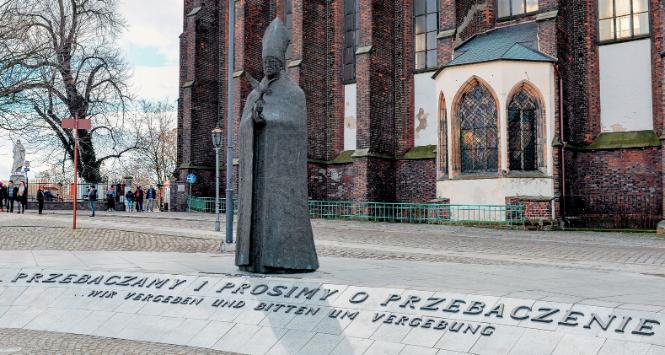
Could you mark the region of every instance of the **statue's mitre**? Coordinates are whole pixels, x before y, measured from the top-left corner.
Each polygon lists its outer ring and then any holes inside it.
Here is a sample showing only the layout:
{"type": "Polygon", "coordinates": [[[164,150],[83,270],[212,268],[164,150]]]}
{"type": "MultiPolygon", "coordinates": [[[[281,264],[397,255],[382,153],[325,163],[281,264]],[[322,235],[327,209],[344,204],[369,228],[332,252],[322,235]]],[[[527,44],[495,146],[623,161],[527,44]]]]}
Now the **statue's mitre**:
{"type": "Polygon", "coordinates": [[[286,64],[286,53],[290,40],[290,35],[287,29],[279,18],[275,18],[271,23],[266,30],[263,39],[263,43],[262,58],[273,57],[280,59],[285,66],[286,64]]]}

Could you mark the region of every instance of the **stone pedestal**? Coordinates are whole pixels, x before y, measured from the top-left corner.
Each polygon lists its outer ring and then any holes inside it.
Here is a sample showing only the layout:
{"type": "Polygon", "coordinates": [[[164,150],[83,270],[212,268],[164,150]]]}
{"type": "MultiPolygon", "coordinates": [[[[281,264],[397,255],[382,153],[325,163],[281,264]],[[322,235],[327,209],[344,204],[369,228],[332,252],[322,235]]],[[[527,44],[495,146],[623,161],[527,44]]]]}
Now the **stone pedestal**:
{"type": "Polygon", "coordinates": [[[664,235],[665,235],[665,219],[657,224],[657,234],[664,235]]]}
{"type": "Polygon", "coordinates": [[[28,183],[27,182],[26,174],[22,172],[15,172],[11,174],[10,180],[13,181],[15,185],[18,185],[22,180],[24,183],[28,183]]]}

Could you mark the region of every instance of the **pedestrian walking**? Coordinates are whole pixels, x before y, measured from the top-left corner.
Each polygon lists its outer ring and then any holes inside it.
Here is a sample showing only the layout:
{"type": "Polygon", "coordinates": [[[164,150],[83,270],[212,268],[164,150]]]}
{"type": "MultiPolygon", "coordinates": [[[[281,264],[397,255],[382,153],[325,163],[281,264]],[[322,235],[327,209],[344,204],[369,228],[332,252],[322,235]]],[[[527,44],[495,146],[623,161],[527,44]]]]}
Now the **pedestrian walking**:
{"type": "Polygon", "coordinates": [[[107,211],[115,211],[115,193],[114,189],[111,185],[106,192],[107,207],[107,211]]]}
{"type": "Polygon", "coordinates": [[[95,217],[96,207],[97,202],[98,198],[97,191],[94,185],[91,185],[89,188],[88,197],[89,205],[91,212],[92,212],[91,217],[95,217]]]}
{"type": "Polygon", "coordinates": [[[0,183],[0,212],[4,212],[6,200],[7,198],[7,189],[5,185],[1,182],[0,183]]]}
{"type": "Polygon", "coordinates": [[[136,206],[135,207],[137,212],[143,212],[143,211],[144,192],[141,187],[142,186],[138,186],[135,195],[135,202],[136,206]]]}
{"type": "Polygon", "coordinates": [[[16,202],[17,200],[19,210],[18,211],[19,214],[24,214],[27,206],[28,189],[27,188],[24,181],[20,181],[19,186],[16,191],[17,192],[16,197],[16,202]]]}
{"type": "Polygon", "coordinates": [[[147,206],[146,210],[152,212],[153,212],[154,206],[154,201],[156,198],[156,192],[155,187],[151,185],[148,190],[146,194],[147,202],[147,206]]]}
{"type": "Polygon", "coordinates": [[[17,193],[18,188],[14,186],[13,182],[11,179],[8,184],[7,191],[7,197],[8,203],[7,212],[9,213],[13,213],[14,208],[14,204],[17,193]]]}
{"type": "Polygon", "coordinates": [[[131,189],[131,186],[126,193],[125,196],[126,211],[128,212],[132,212],[133,206],[134,197],[134,193],[131,189]]]}
{"type": "Polygon", "coordinates": [[[44,206],[44,202],[45,198],[44,193],[41,187],[40,187],[37,192],[38,211],[38,212],[41,216],[44,206]]]}

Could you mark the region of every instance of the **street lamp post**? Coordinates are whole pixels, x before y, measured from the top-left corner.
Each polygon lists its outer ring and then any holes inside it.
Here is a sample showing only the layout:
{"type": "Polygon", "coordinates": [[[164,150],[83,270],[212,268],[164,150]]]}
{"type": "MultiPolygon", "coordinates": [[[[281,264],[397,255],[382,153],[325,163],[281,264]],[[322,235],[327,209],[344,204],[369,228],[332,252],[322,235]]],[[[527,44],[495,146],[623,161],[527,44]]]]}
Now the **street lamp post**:
{"type": "Polygon", "coordinates": [[[226,244],[233,244],[233,219],[234,215],[233,198],[233,102],[233,77],[235,54],[235,0],[228,0],[229,19],[228,23],[229,35],[229,41],[227,55],[227,122],[226,126],[227,142],[226,179],[226,244]]]}
{"type": "Polygon", "coordinates": [[[216,161],[215,174],[216,178],[215,199],[215,211],[216,215],[215,228],[216,233],[221,231],[220,212],[220,200],[219,196],[220,186],[220,178],[219,174],[220,170],[220,149],[222,145],[223,137],[223,130],[218,126],[211,131],[212,136],[212,140],[216,156],[216,161]]]}

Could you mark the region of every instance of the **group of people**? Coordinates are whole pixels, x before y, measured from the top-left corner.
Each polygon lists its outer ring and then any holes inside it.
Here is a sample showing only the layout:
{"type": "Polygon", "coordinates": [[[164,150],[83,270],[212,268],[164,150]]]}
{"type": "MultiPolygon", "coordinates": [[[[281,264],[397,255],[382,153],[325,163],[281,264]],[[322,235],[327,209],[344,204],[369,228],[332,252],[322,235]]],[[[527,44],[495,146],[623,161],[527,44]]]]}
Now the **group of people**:
{"type": "MultiPolygon", "coordinates": [[[[25,213],[28,202],[28,189],[25,182],[21,181],[17,184],[10,180],[7,184],[0,182],[0,212],[13,213],[16,207],[17,213],[25,213]]],[[[125,204],[127,212],[154,212],[154,202],[157,197],[157,192],[154,186],[150,186],[147,190],[143,190],[140,185],[133,191],[130,187],[125,194],[125,204]]],[[[91,217],[95,217],[98,199],[98,191],[94,185],[90,185],[86,194],[89,208],[91,213],[91,217]]],[[[112,185],[107,191],[105,196],[107,204],[107,211],[116,211],[116,202],[120,200],[120,196],[117,195],[112,185]]],[[[40,186],[36,194],[39,214],[42,214],[45,200],[49,200],[49,191],[44,192],[40,186]]]]}
{"type": "Polygon", "coordinates": [[[126,192],[125,197],[126,212],[154,212],[154,202],[157,196],[157,190],[152,186],[150,186],[147,191],[144,191],[140,185],[134,190],[130,189],[126,192]],[[143,204],[147,201],[147,205],[143,204]]]}
{"type": "Polygon", "coordinates": [[[9,213],[13,213],[16,204],[17,209],[17,213],[24,213],[27,206],[28,196],[28,189],[25,182],[21,181],[16,185],[10,180],[6,186],[0,181],[0,211],[4,212],[5,210],[9,213]]]}

